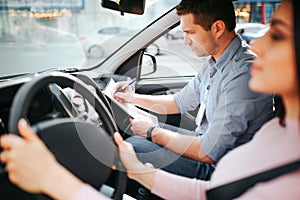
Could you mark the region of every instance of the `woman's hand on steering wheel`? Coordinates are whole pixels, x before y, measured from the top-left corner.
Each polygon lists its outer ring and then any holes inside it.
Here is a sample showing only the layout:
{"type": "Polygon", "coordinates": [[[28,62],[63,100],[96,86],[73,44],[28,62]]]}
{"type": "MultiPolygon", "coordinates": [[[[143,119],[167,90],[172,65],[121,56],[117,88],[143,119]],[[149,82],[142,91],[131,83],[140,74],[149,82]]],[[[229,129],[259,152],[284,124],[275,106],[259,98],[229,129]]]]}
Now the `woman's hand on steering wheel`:
{"type": "Polygon", "coordinates": [[[8,172],[10,181],[27,192],[34,193],[45,193],[55,198],[62,199],[71,198],[71,195],[83,185],[83,182],[73,175],[61,165],[57,161],[54,156],[23,118],[18,123],[19,134],[20,133],[22,137],[20,137],[14,134],[7,134],[2,136],[0,141],[3,151],[0,155],[1,161],[6,164],[6,169],[8,172]],[[59,180],[67,183],[68,187],[61,187],[57,184],[57,180],[59,180]]]}

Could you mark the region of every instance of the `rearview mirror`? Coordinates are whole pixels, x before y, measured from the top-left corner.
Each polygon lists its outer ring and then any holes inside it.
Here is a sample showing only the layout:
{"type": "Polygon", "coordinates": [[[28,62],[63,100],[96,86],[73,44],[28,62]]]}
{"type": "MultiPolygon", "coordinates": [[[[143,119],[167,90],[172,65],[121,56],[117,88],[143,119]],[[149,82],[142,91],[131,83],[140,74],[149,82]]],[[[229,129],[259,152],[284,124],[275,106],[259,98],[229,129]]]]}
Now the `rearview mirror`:
{"type": "Polygon", "coordinates": [[[140,14],[140,15],[144,13],[145,5],[145,0],[102,0],[102,4],[101,2],[102,7],[118,11],[120,11],[122,15],[125,13],[140,14]]]}

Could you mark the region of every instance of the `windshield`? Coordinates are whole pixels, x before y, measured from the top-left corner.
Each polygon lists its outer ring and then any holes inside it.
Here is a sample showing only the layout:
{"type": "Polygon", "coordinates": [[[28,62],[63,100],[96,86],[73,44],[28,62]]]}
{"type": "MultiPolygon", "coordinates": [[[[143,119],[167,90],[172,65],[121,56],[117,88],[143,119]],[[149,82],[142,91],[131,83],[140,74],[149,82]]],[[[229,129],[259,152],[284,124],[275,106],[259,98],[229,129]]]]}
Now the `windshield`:
{"type": "Polygon", "coordinates": [[[123,17],[119,12],[106,9],[101,7],[101,1],[97,0],[34,0],[30,1],[26,0],[0,0],[0,57],[1,61],[0,76],[8,76],[17,74],[30,73],[53,69],[81,68],[90,68],[95,66],[100,63],[143,28],[176,5],[179,0],[147,0],[144,15],[135,15],[125,13],[123,17]]]}

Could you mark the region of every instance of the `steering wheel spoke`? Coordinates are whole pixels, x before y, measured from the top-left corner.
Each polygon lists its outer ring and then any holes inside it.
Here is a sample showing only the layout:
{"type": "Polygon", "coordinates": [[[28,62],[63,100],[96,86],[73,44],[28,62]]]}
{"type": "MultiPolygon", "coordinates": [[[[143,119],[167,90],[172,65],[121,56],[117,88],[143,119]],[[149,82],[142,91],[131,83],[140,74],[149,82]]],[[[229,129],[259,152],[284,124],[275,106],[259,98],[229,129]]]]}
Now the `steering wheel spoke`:
{"type": "Polygon", "coordinates": [[[70,118],[73,118],[79,115],[79,113],[75,106],[66,95],[60,87],[56,84],[49,84],[48,88],[60,104],[60,105],[66,113],[70,118]]]}

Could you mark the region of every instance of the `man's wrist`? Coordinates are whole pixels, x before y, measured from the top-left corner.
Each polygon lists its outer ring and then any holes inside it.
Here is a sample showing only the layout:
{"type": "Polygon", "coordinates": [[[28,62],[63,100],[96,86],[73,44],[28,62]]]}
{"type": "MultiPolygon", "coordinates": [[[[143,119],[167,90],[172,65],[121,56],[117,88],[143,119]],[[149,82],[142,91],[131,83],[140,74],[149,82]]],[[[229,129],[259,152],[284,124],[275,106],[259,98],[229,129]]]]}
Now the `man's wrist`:
{"type": "Polygon", "coordinates": [[[152,134],[153,130],[158,126],[150,126],[147,130],[146,134],[147,133],[146,137],[147,135],[147,140],[152,141],[152,134]]]}
{"type": "Polygon", "coordinates": [[[128,102],[128,103],[135,104],[135,101],[136,93],[134,93],[129,97],[128,102]]]}

